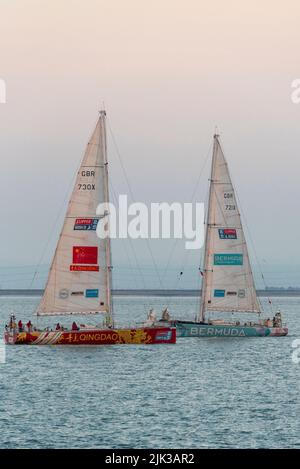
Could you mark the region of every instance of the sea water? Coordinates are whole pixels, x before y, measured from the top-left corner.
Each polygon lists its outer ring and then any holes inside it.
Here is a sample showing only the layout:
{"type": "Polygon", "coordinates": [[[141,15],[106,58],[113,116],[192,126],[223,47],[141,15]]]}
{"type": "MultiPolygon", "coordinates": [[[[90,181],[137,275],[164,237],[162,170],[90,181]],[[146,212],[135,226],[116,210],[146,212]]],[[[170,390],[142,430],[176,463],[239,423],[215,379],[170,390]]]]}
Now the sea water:
{"type": "MultiPolygon", "coordinates": [[[[128,345],[95,347],[51,346],[6,346],[5,363],[0,363],[0,448],[228,448],[300,448],[300,436],[299,421],[300,365],[293,361],[293,341],[300,337],[300,301],[296,298],[279,298],[277,303],[289,325],[289,336],[280,338],[182,338],[174,345],[128,345]]],[[[136,321],[143,322],[151,305],[159,313],[163,307],[168,306],[172,316],[193,318],[198,307],[196,298],[155,298],[119,297],[114,300],[116,315],[120,323],[132,324],[136,321]]],[[[2,331],[11,312],[24,322],[30,319],[37,323],[32,313],[39,298],[1,298],[0,325],[2,331]]],[[[59,321],[65,325],[71,324],[74,318],[50,318],[39,320],[41,328],[59,321]]],[[[93,323],[94,318],[75,318],[79,322],[93,323]]]]}

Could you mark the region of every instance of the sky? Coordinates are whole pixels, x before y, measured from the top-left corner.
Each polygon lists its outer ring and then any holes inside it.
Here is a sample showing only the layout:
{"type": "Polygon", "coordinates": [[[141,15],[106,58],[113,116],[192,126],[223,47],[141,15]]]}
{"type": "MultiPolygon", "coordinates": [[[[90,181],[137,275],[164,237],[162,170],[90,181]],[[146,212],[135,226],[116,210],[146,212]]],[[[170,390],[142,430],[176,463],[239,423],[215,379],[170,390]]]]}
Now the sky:
{"type": "MultiPolygon", "coordinates": [[[[80,0],[0,0],[0,78],[6,82],[6,104],[0,104],[0,211],[2,223],[0,250],[0,267],[48,265],[54,251],[75,172],[97,118],[97,112],[104,106],[136,200],[144,202],[189,202],[211,146],[213,133],[217,127],[258,257],[267,271],[279,265],[283,279],[290,266],[300,266],[299,234],[300,106],[291,101],[291,82],[300,77],[300,5],[298,1],[252,1],[154,0],[150,2],[142,0],[80,0]]],[[[186,262],[196,267],[201,255],[195,251],[187,257],[182,244],[175,245],[172,241],[150,241],[155,262],[162,268],[168,264],[180,267],[186,262]]],[[[127,192],[116,150],[109,134],[108,148],[112,178],[117,192],[127,192]]],[[[195,195],[198,201],[205,201],[209,166],[207,162],[195,195]]],[[[137,254],[142,266],[153,265],[151,255],[143,243],[135,242],[137,254]]],[[[126,266],[122,248],[116,243],[113,263],[126,266]]]]}

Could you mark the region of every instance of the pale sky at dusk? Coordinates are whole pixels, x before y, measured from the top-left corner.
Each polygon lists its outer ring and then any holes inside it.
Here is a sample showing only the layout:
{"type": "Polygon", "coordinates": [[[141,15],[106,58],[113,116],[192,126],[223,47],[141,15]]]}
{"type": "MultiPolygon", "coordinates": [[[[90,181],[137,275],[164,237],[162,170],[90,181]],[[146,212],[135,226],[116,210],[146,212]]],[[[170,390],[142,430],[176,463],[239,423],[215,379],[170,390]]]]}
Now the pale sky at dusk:
{"type": "MultiPolygon", "coordinates": [[[[34,265],[38,262],[97,118],[97,112],[104,102],[136,199],[146,201],[189,202],[217,125],[233,178],[259,257],[269,263],[300,264],[299,238],[300,226],[299,202],[300,198],[300,106],[291,102],[291,82],[300,76],[300,1],[233,1],[119,0],[51,0],[0,0],[0,79],[5,79],[7,90],[7,104],[0,104],[0,148],[1,162],[0,189],[2,232],[0,247],[0,266],[34,265]]],[[[109,138],[109,154],[114,185],[118,191],[124,192],[124,185],[115,150],[109,138]]],[[[165,265],[171,245],[152,243],[157,262],[165,265]]],[[[201,181],[198,198],[203,202],[207,187],[207,171],[201,181]]],[[[54,235],[45,262],[49,262],[56,243],[54,235]]],[[[149,255],[141,249],[141,261],[150,264],[149,255]]],[[[183,253],[175,254],[174,263],[180,263],[183,253]]],[[[61,227],[59,223],[54,229],[57,237],[61,227]]],[[[197,262],[197,253],[192,253],[192,258],[197,262]]],[[[116,263],[119,254],[116,246],[116,263]]]]}

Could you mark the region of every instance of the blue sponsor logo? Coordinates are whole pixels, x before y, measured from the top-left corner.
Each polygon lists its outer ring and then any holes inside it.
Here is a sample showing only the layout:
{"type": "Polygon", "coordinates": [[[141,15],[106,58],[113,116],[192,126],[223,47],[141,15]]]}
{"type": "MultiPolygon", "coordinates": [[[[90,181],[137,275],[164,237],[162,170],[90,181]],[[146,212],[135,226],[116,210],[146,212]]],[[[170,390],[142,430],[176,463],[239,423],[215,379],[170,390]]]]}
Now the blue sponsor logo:
{"type": "Polygon", "coordinates": [[[99,290],[97,289],[87,289],[86,291],[86,295],[84,295],[88,298],[98,298],[99,296],[99,290]]]}
{"type": "Polygon", "coordinates": [[[220,265],[227,266],[239,266],[243,265],[243,254],[214,254],[214,265],[217,266],[222,266],[220,265]]]}
{"type": "Polygon", "coordinates": [[[214,297],[219,297],[217,298],[225,297],[225,290],[215,289],[214,292],[214,297]]]}

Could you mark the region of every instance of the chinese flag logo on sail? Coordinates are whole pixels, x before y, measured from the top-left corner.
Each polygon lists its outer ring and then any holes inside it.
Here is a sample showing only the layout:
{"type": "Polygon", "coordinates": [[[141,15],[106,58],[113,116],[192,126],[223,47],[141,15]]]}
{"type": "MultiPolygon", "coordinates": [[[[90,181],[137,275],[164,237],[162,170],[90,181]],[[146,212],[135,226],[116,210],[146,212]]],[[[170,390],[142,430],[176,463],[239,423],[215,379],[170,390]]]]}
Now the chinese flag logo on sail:
{"type": "Polygon", "coordinates": [[[98,263],[98,247],[96,246],[74,246],[73,249],[73,264],[90,264],[94,265],[98,263]]]}

